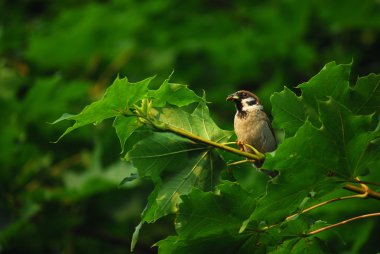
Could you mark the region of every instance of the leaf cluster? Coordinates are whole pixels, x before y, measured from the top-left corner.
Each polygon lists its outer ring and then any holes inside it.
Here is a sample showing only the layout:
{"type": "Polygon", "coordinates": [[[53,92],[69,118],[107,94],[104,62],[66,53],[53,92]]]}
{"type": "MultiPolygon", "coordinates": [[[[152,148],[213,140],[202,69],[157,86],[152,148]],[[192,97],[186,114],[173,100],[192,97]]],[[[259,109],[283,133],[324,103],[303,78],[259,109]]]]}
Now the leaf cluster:
{"type": "MultiPolygon", "coordinates": [[[[271,97],[275,127],[284,130],[285,138],[274,153],[268,155],[262,168],[279,171],[279,175],[273,179],[261,178],[266,183],[253,187],[254,182],[248,183],[238,174],[226,174],[226,163],[222,153],[211,143],[197,141],[209,140],[222,145],[229,140],[232,133],[219,128],[210,117],[205,97],[200,97],[184,85],[170,83],[168,78],[157,90],[148,89],[151,78],[132,84],[125,78],[117,78],[101,99],[84,108],[78,115],[64,115],[54,123],[64,120],[75,120],[74,125],[68,128],[62,137],[75,129],[90,123],[96,124],[107,118],[115,117],[113,126],[119,138],[122,150],[127,150],[123,158],[137,169],[138,178],[151,180],[154,186],[132,239],[132,251],[136,243],[143,223],[152,223],[169,214],[176,214],[175,224],[177,235],[169,237],[156,243],[161,253],[201,253],[211,250],[232,253],[280,253],[305,250],[323,252],[327,250],[327,245],[322,239],[309,235],[314,230],[320,227],[321,215],[311,216],[302,214],[304,209],[320,203],[327,195],[334,196],[347,184],[357,181],[358,177],[366,176],[370,180],[380,165],[376,157],[380,152],[378,141],[380,133],[379,114],[379,92],[380,76],[373,74],[358,79],[355,85],[349,85],[351,64],[337,65],[333,62],[328,64],[316,75],[307,82],[299,85],[299,96],[287,88],[271,97]]],[[[237,167],[228,167],[234,171],[242,170],[237,167]]]]}
{"type": "MultiPolygon", "coordinates": [[[[97,120],[97,127],[81,127],[70,133],[58,144],[50,143],[70,126],[69,120],[53,126],[47,125],[64,112],[79,113],[83,107],[100,98],[118,74],[134,82],[156,73],[161,74],[149,83],[147,99],[154,102],[155,116],[162,110],[169,112],[174,104],[191,116],[198,102],[187,104],[188,94],[172,96],[173,104],[157,101],[171,85],[156,92],[157,88],[172,70],[176,70],[173,80],[191,85],[191,89],[201,95],[202,89],[206,90],[212,119],[224,129],[232,129],[233,109],[224,99],[226,94],[241,89],[253,90],[261,99],[269,116],[271,107],[269,96],[286,84],[299,96],[302,90],[292,88],[317,73],[322,65],[328,61],[348,62],[355,58],[351,78],[355,84],[355,74],[378,73],[379,67],[378,47],[380,38],[379,5],[374,0],[316,1],[293,0],[283,1],[213,1],[195,0],[191,1],[155,0],[151,1],[123,0],[47,1],[32,0],[28,1],[0,1],[0,111],[1,115],[0,136],[1,143],[0,162],[0,244],[2,253],[50,253],[61,252],[124,253],[130,244],[134,228],[142,220],[140,215],[153,189],[160,193],[159,181],[164,187],[177,171],[167,168],[159,175],[141,177],[131,162],[120,161],[119,143],[124,145],[123,157],[140,141],[157,133],[172,132],[162,129],[166,123],[148,127],[142,118],[125,117],[117,113],[113,122],[97,120]],[[110,130],[114,124],[120,140],[110,130]],[[117,186],[124,177],[124,184],[117,186]]],[[[224,164],[244,159],[235,153],[220,150],[224,145],[214,140],[212,144],[201,143],[208,147],[219,146],[206,153],[223,157],[212,176],[212,184],[202,185],[206,189],[221,194],[220,183],[234,183],[256,201],[266,193],[267,176],[255,170],[248,164],[224,168],[224,164]]],[[[317,235],[335,252],[370,253],[378,251],[375,233],[380,227],[375,218],[347,224],[339,230],[339,237],[330,230],[317,235]]],[[[376,211],[378,204],[371,199],[365,201],[352,199],[317,208],[314,218],[324,220],[313,224],[312,230],[349,217],[376,211]]],[[[152,244],[169,235],[175,235],[173,217],[179,213],[180,203],[168,209],[169,215],[158,219],[153,223],[143,223],[134,253],[156,253],[152,244]]],[[[380,178],[376,163],[372,163],[366,176],[359,176],[362,181],[376,181],[380,178]]],[[[103,109],[103,106],[119,109],[120,106],[108,102],[98,107],[99,115],[106,117],[116,114],[103,109]]],[[[181,136],[191,148],[196,144],[201,150],[192,151],[192,158],[196,158],[197,152],[206,151],[197,141],[181,136]]],[[[235,225],[234,236],[245,220],[249,227],[257,222],[248,219],[254,208],[235,225]]],[[[347,190],[336,189],[321,200],[347,195],[347,190]]],[[[295,241],[288,245],[299,249],[317,241],[295,241]]],[[[304,207],[318,201],[307,197],[299,207],[304,207]]],[[[150,105],[139,100],[135,104],[142,110],[150,105]]],[[[371,93],[371,89],[363,89],[356,95],[366,97],[365,93],[371,93]]],[[[313,126],[319,127],[319,121],[313,121],[313,126]]],[[[376,186],[368,185],[378,191],[376,186]]]]}

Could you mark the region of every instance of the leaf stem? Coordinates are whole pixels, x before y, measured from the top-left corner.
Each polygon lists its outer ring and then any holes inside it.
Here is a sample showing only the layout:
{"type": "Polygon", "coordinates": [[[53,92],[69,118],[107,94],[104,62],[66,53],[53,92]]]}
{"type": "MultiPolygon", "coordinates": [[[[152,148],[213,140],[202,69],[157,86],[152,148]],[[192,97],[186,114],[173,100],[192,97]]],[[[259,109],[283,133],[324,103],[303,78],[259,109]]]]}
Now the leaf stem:
{"type": "Polygon", "coordinates": [[[326,230],[348,223],[353,221],[370,217],[379,216],[380,216],[380,212],[376,213],[367,214],[351,218],[337,223],[324,227],[321,228],[310,232],[306,234],[308,236],[319,233],[326,230]]]}

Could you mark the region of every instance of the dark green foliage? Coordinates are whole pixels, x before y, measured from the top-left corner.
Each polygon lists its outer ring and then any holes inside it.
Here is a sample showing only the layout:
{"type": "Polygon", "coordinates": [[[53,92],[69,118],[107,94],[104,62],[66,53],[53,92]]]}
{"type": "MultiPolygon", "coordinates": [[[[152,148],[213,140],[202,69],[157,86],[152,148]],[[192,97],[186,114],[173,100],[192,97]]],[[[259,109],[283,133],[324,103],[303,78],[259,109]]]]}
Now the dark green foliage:
{"type": "MultiPolygon", "coordinates": [[[[170,236],[157,244],[161,253],[200,253],[224,251],[231,253],[294,251],[304,251],[320,253],[326,252],[325,242],[319,238],[307,237],[308,233],[323,226],[319,222],[325,219],[321,213],[312,217],[293,214],[320,202],[326,195],[332,195],[359,176],[366,175],[371,176],[370,167],[378,161],[375,155],[380,153],[380,146],[375,143],[380,134],[378,112],[374,112],[370,115],[355,114],[349,108],[350,103],[349,96],[356,96],[358,106],[377,104],[377,86],[371,91],[375,92],[359,97],[356,92],[364,86],[371,88],[373,83],[380,82],[380,76],[359,79],[361,85],[349,86],[348,77],[351,65],[338,65],[331,63],[325,66],[322,71],[307,82],[300,85],[301,95],[297,96],[287,88],[272,96],[274,119],[288,135],[273,154],[268,156],[263,166],[266,169],[279,171],[279,175],[271,180],[267,179],[266,193],[248,192],[240,184],[239,179],[221,181],[219,172],[226,169],[220,153],[202,143],[194,142],[193,136],[221,143],[229,140],[231,133],[218,128],[209,116],[208,108],[202,98],[196,96],[184,86],[182,96],[185,103],[173,100],[171,92],[160,92],[171,88],[175,93],[181,85],[171,86],[166,80],[158,90],[149,90],[146,82],[130,83],[126,79],[122,86],[119,78],[109,87],[104,97],[88,106],[80,113],[67,119],[76,121],[73,126],[68,128],[64,135],[81,123],[97,123],[102,116],[93,113],[107,110],[121,112],[117,117],[132,118],[151,129],[132,146],[128,147],[125,159],[135,167],[140,178],[152,180],[155,186],[149,197],[140,222],[133,236],[131,250],[137,242],[143,223],[152,223],[169,214],[177,214],[175,222],[177,236],[170,236]],[[116,90],[135,92],[124,95],[126,103],[120,110],[112,110],[120,100],[120,96],[110,97],[107,92],[116,90]],[[179,107],[190,103],[197,103],[196,107],[190,114],[187,107],[179,107]]],[[[128,130],[137,131],[141,128],[133,124],[128,130]]]]}
{"type": "MultiPolygon", "coordinates": [[[[347,200],[322,207],[261,233],[257,229],[283,221],[286,216],[327,199],[351,194],[340,187],[358,175],[362,180],[373,181],[380,179],[379,140],[379,75],[370,73],[379,73],[379,5],[374,1],[223,1],[140,1],[128,0],[32,1],[0,1],[0,110],[1,116],[0,139],[0,248],[2,253],[125,253],[135,244],[135,253],[157,253],[157,248],[150,248],[155,242],[162,253],[181,252],[207,252],[212,246],[216,252],[234,253],[297,252],[374,253],[379,251],[376,234],[380,226],[376,217],[359,221],[304,239],[300,234],[358,215],[378,211],[378,200],[347,200]],[[242,158],[161,130],[168,124],[219,143],[234,139],[231,131],[234,110],[225,100],[226,95],[239,89],[248,89],[258,94],[267,112],[271,112],[281,145],[275,154],[267,156],[266,167],[279,169],[280,176],[272,180],[247,164],[227,168],[225,164],[242,158]],[[132,114],[134,105],[163,123],[159,131],[132,114]],[[49,124],[65,112],[78,113],[83,112],[77,115],[64,114],[60,120],[72,119],[55,125],[49,124]],[[354,64],[338,65],[332,62],[316,75],[324,64],[331,61],[354,64]],[[53,144],[65,132],[71,134],[53,144]],[[91,123],[97,127],[83,127],[91,123]],[[158,74],[156,78],[143,79],[158,74]],[[144,167],[149,163],[156,166],[144,167]]],[[[380,191],[377,186],[369,185],[374,190],[380,191]]]]}

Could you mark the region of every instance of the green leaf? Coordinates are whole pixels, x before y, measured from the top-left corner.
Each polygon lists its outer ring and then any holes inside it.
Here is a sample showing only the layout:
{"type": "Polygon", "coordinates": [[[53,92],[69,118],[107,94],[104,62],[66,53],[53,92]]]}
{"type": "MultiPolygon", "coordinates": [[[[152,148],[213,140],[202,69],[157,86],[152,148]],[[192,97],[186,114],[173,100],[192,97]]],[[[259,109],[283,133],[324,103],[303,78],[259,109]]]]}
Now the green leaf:
{"type": "Polygon", "coordinates": [[[349,80],[350,72],[352,64],[344,64],[338,65],[334,62],[330,62],[324,66],[322,70],[308,81],[298,86],[302,91],[302,98],[304,102],[310,105],[315,108],[317,108],[317,100],[325,100],[331,97],[340,102],[345,102],[348,94],[349,88],[349,80]]]}
{"type": "Polygon", "coordinates": [[[163,108],[159,113],[157,117],[160,121],[190,132],[198,136],[217,142],[225,142],[229,140],[233,133],[232,131],[221,130],[215,123],[212,119],[209,114],[209,110],[207,106],[204,102],[200,102],[192,114],[182,110],[173,108],[163,108]]]}
{"type": "Polygon", "coordinates": [[[258,204],[256,209],[247,222],[243,226],[242,231],[249,221],[263,221],[270,224],[275,223],[296,212],[299,206],[305,198],[309,197],[311,192],[315,192],[317,198],[339,187],[337,183],[337,179],[330,177],[330,171],[339,166],[336,156],[326,156],[326,154],[335,154],[334,148],[331,145],[331,141],[321,130],[314,127],[310,122],[306,121],[304,125],[298,130],[295,136],[287,139],[280,145],[273,156],[268,156],[262,168],[279,170],[280,172],[276,179],[268,184],[266,195],[259,199],[258,204]]]}
{"type": "Polygon", "coordinates": [[[349,79],[351,64],[341,65],[336,65],[334,61],[324,66],[324,67],[321,71],[307,82],[303,83],[298,86],[302,91],[302,95],[298,97],[291,91],[286,86],[282,92],[273,94],[271,98],[272,106],[272,110],[274,118],[274,125],[284,129],[287,136],[293,136],[299,127],[301,127],[308,118],[315,126],[320,126],[320,123],[318,113],[318,100],[323,101],[331,97],[340,102],[345,104],[348,100],[349,88],[349,79]]]}
{"type": "Polygon", "coordinates": [[[126,154],[125,159],[128,161],[132,161],[135,167],[139,168],[139,173],[140,177],[146,177],[148,176],[154,180],[159,179],[161,172],[170,169],[174,171],[177,171],[184,167],[189,158],[188,153],[194,151],[198,151],[202,152],[207,149],[203,146],[199,146],[192,143],[187,139],[183,138],[171,133],[153,133],[148,137],[139,142],[126,154]]]}
{"type": "Polygon", "coordinates": [[[316,254],[331,253],[328,249],[326,245],[321,239],[316,237],[311,237],[313,238],[299,238],[290,240],[281,245],[274,251],[268,252],[271,254],[300,254],[307,253],[316,254]]]}
{"type": "Polygon", "coordinates": [[[272,99],[275,122],[289,134],[296,134],[292,137],[285,139],[272,156],[268,156],[262,168],[279,170],[281,174],[268,184],[266,194],[258,200],[257,207],[248,220],[243,223],[241,231],[253,223],[273,224],[281,221],[305,207],[311,206],[318,199],[340,187],[345,181],[349,181],[368,172],[375,165],[377,160],[375,155],[380,150],[376,140],[379,136],[379,129],[378,119],[372,115],[356,115],[343,104],[349,101],[349,96],[356,97],[361,90],[361,97],[356,104],[363,109],[374,108],[367,105],[374,105],[377,100],[378,78],[373,75],[359,79],[357,86],[348,95],[348,78],[350,65],[343,65],[328,64],[324,69],[307,83],[300,85],[302,92],[300,98],[286,88],[280,93],[273,95],[272,99]],[[372,92],[364,93],[364,88],[367,84],[372,92]],[[302,116],[306,118],[296,117],[292,115],[302,116]],[[311,123],[307,119],[312,118],[311,123]]]}
{"type": "Polygon", "coordinates": [[[271,97],[272,108],[272,112],[274,119],[273,123],[276,127],[285,129],[286,136],[290,137],[294,135],[300,126],[302,126],[306,120],[304,105],[299,97],[298,97],[290,90],[286,87],[284,87],[284,90],[278,93],[274,93],[271,97]]]}
{"type": "Polygon", "coordinates": [[[176,230],[183,237],[202,237],[219,232],[231,230],[231,231],[236,233],[240,225],[241,220],[249,216],[251,212],[255,209],[256,203],[252,197],[236,183],[229,182],[225,182],[217,187],[218,191],[217,194],[201,192],[200,190],[194,190],[191,194],[181,197],[182,201],[180,205],[180,211],[177,217],[176,230]],[[223,227],[219,226],[223,223],[223,227]]]}
{"type": "MultiPolygon", "coordinates": [[[[349,181],[354,178],[367,172],[369,167],[376,161],[374,154],[376,150],[372,147],[372,143],[378,135],[379,130],[373,130],[373,121],[372,116],[353,115],[351,111],[331,98],[325,102],[319,101],[319,112],[322,128],[317,128],[307,121],[299,128],[294,137],[288,138],[279,146],[274,155],[267,158],[263,167],[269,169],[275,169],[280,171],[280,175],[268,185],[267,194],[259,200],[257,208],[248,221],[243,225],[242,230],[252,220],[275,223],[296,212],[302,201],[313,193],[317,197],[321,197],[339,187],[339,182],[349,181]]],[[[311,203],[316,201],[309,199],[311,203]]]]}
{"type": "Polygon", "coordinates": [[[105,119],[126,114],[131,106],[143,98],[148,92],[148,86],[153,77],[152,77],[136,83],[131,83],[125,78],[121,79],[117,78],[113,83],[106,91],[103,98],[85,107],[82,112],[76,115],[71,115],[65,114],[53,123],[54,124],[64,120],[73,120],[75,121],[74,125],[70,127],[61,135],[57,141],[70,132],[78,128],[91,123],[97,124],[105,119]]]}
{"type": "Polygon", "coordinates": [[[319,127],[320,125],[318,113],[318,100],[324,101],[331,97],[340,102],[343,103],[347,101],[349,89],[349,77],[351,64],[341,65],[337,65],[334,61],[325,65],[322,70],[308,81],[297,86],[302,90],[302,94],[299,98],[286,89],[274,99],[273,112],[277,113],[277,117],[281,116],[278,121],[275,116],[274,121],[276,124],[280,124],[280,127],[285,128],[285,133],[291,136],[295,133],[296,129],[302,125],[302,120],[308,119],[314,125],[319,127]],[[283,124],[282,120],[286,121],[283,124]],[[279,112],[285,112],[285,114],[281,113],[279,112]],[[289,130],[284,127],[290,128],[289,130]]]}
{"type": "Polygon", "coordinates": [[[158,107],[164,107],[168,103],[177,106],[181,107],[189,104],[195,102],[201,102],[205,100],[194,93],[194,92],[185,85],[180,84],[170,83],[169,82],[170,77],[166,79],[159,89],[155,90],[149,90],[149,97],[154,98],[153,106],[158,107]]]}
{"type": "Polygon", "coordinates": [[[137,243],[139,234],[142,226],[143,224],[143,222],[140,222],[135,228],[135,230],[132,237],[130,249],[132,253],[137,243]]]}
{"type": "Polygon", "coordinates": [[[372,116],[355,115],[348,109],[331,98],[329,101],[323,102],[319,102],[320,117],[323,124],[322,131],[326,133],[332,142],[330,146],[335,148],[333,153],[328,154],[331,158],[336,158],[339,162],[333,171],[337,173],[337,176],[348,179],[352,179],[357,176],[361,175],[368,170],[368,166],[372,161],[369,159],[371,154],[368,152],[368,148],[372,140],[376,137],[376,133],[371,129],[372,125],[372,116]]]}
{"type": "Polygon", "coordinates": [[[199,254],[216,253],[220,253],[243,254],[247,253],[258,254],[266,254],[266,246],[258,244],[258,239],[257,233],[253,233],[249,235],[232,234],[226,231],[222,233],[202,238],[179,239],[176,237],[170,236],[156,244],[159,248],[159,254],[173,254],[177,253],[186,254],[201,253],[199,254]]]}
{"type": "Polygon", "coordinates": [[[255,200],[245,191],[238,185],[230,182],[225,182],[218,186],[219,194],[194,190],[189,194],[181,197],[182,201],[179,207],[179,211],[176,221],[176,228],[178,235],[170,237],[157,243],[160,253],[217,253],[221,251],[225,253],[255,253],[256,245],[258,240],[257,233],[243,234],[237,234],[241,221],[248,216],[251,211],[255,208],[255,200]]]}
{"type": "Polygon", "coordinates": [[[148,206],[143,216],[143,221],[149,222],[153,222],[163,216],[176,211],[180,195],[187,194],[195,187],[210,191],[218,180],[215,175],[221,160],[215,153],[206,146],[195,144],[189,140],[177,136],[171,133],[153,133],[150,137],[142,140],[135,145],[134,148],[127,153],[126,159],[132,162],[134,166],[138,169],[139,176],[152,179],[156,185],[155,189],[150,196],[148,206]]]}
{"type": "MultiPolygon", "coordinates": [[[[189,140],[177,136],[169,133],[154,133],[152,136],[137,143],[131,151],[127,154],[126,159],[131,161],[139,170],[140,177],[149,177],[157,183],[157,192],[153,192],[156,197],[151,199],[150,204],[144,215],[145,221],[152,222],[165,215],[176,210],[176,206],[179,196],[190,192],[195,187],[203,189],[210,189],[215,184],[216,180],[214,174],[224,166],[220,163],[221,159],[215,152],[208,147],[200,144],[195,144],[189,140]],[[164,180],[162,172],[167,171],[175,172],[175,174],[164,180]]],[[[191,115],[181,109],[165,108],[159,111],[157,118],[164,123],[172,125],[196,135],[218,142],[224,142],[228,140],[232,133],[228,131],[221,130],[213,121],[210,117],[208,109],[205,103],[200,103],[191,115]]]]}
{"type": "MultiPolygon", "coordinates": [[[[176,211],[180,196],[188,193],[195,188],[203,190],[212,190],[218,180],[217,173],[225,167],[221,157],[212,149],[202,144],[198,144],[186,139],[170,133],[159,133],[155,132],[135,144],[133,148],[127,153],[125,158],[133,163],[134,166],[138,169],[140,177],[152,179],[155,184],[155,188],[149,197],[147,206],[142,216],[142,221],[150,223],[168,214],[176,211]]],[[[157,120],[184,130],[196,135],[218,142],[226,142],[231,136],[233,132],[221,130],[212,120],[206,104],[202,102],[198,106],[191,114],[178,108],[164,108],[151,112],[156,114],[157,120]]]]}
{"type": "Polygon", "coordinates": [[[113,121],[113,126],[119,139],[121,147],[121,153],[123,153],[126,140],[132,135],[135,130],[142,126],[142,124],[138,121],[137,117],[131,116],[127,117],[123,116],[116,116],[114,122],[113,121]]]}
{"type": "Polygon", "coordinates": [[[349,101],[347,105],[354,113],[365,114],[370,114],[375,113],[379,114],[380,110],[380,75],[372,74],[368,76],[359,78],[355,86],[350,93],[350,97],[349,101]]]}

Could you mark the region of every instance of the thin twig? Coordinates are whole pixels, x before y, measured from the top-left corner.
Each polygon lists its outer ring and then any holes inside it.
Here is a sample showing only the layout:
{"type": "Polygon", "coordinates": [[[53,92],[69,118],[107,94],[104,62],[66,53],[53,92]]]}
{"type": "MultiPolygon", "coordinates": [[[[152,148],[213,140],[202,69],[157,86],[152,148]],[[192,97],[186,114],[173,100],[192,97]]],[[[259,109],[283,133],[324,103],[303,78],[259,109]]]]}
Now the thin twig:
{"type": "Polygon", "coordinates": [[[351,218],[337,223],[312,231],[308,233],[307,232],[307,237],[308,236],[319,233],[328,229],[342,225],[353,221],[370,217],[379,216],[380,216],[380,212],[376,213],[367,214],[351,218]]]}
{"type": "Polygon", "coordinates": [[[294,214],[289,216],[285,219],[286,221],[291,219],[296,216],[307,212],[317,208],[328,204],[331,203],[342,200],[357,198],[363,198],[362,194],[356,194],[358,195],[353,195],[340,197],[334,198],[317,204],[303,210],[298,213],[294,214]]]}
{"type": "MultiPolygon", "coordinates": [[[[317,204],[308,208],[307,208],[296,214],[290,216],[285,219],[288,220],[289,220],[297,215],[305,213],[314,209],[328,204],[334,202],[342,200],[350,199],[355,198],[367,198],[369,194],[369,188],[365,184],[361,184],[363,190],[364,191],[360,193],[355,195],[346,196],[334,198],[317,204]]],[[[359,178],[356,179],[359,181],[359,178]]]]}
{"type": "MultiPolygon", "coordinates": [[[[362,188],[354,186],[352,186],[360,190],[354,192],[360,193],[359,194],[341,197],[334,198],[317,204],[292,215],[286,217],[284,221],[287,221],[299,215],[307,212],[317,208],[334,202],[348,199],[359,198],[363,199],[369,197],[371,192],[373,196],[373,191],[368,188],[365,184],[361,184],[362,188]]],[[[262,230],[266,230],[274,227],[280,224],[280,223],[276,224],[275,224],[264,227],[262,230]]],[[[378,195],[380,193],[374,192],[378,195]]]]}
{"type": "MultiPolygon", "coordinates": [[[[356,194],[358,195],[353,195],[341,197],[334,198],[317,204],[303,210],[299,212],[286,217],[284,221],[288,221],[297,216],[305,213],[312,210],[325,205],[338,201],[343,200],[355,198],[364,198],[363,194],[356,194]]],[[[281,224],[282,223],[278,223],[276,224],[270,225],[263,228],[262,229],[262,230],[266,230],[272,228],[281,224]]]]}

